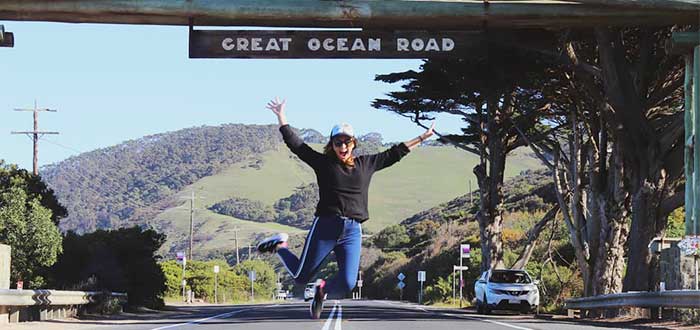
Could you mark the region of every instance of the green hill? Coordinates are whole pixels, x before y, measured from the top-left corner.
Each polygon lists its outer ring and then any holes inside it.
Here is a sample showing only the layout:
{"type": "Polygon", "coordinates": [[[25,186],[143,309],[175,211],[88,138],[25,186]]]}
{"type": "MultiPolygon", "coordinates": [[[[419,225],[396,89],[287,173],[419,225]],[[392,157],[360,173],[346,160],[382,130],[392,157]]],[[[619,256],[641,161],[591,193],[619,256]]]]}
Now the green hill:
{"type": "MultiPolygon", "coordinates": [[[[44,169],[43,176],[69,211],[69,217],[61,223],[62,230],[75,230],[79,232],[144,225],[154,227],[168,236],[162,252],[167,255],[185,250],[189,240],[190,199],[194,192],[194,253],[198,258],[229,253],[234,248],[234,230],[238,229],[239,249],[253,243],[262,236],[281,231],[304,236],[304,230],[271,222],[248,221],[215,213],[208,207],[232,198],[272,206],[281,199],[289,197],[299,187],[315,181],[313,172],[285,147],[275,126],[243,125],[230,124],[214,127],[199,127],[151,136],[77,156],[44,169]]],[[[398,223],[410,216],[464,194],[472,180],[472,189],[477,189],[472,170],[477,162],[477,157],[451,147],[430,146],[418,148],[394,166],[375,174],[370,191],[370,220],[364,224],[364,232],[376,232],[389,225],[398,223]]],[[[512,177],[524,170],[540,168],[539,161],[524,151],[519,151],[509,159],[506,177],[512,177]]],[[[382,137],[375,133],[362,142],[362,147],[370,152],[377,151],[382,137]]],[[[320,133],[302,129],[302,136],[309,136],[310,141],[321,141],[320,133]]],[[[311,144],[319,151],[323,145],[311,144]]]]}
{"type": "MultiPolygon", "coordinates": [[[[272,232],[283,231],[293,234],[304,234],[303,230],[278,224],[247,221],[217,214],[207,208],[220,201],[235,197],[261,201],[271,206],[276,201],[287,196],[297,187],[314,181],[313,172],[284,147],[260,155],[260,168],[252,167],[247,163],[235,164],[220,174],[204,178],[185,188],[176,197],[180,202],[179,206],[167,210],[156,217],[157,228],[168,234],[167,248],[172,252],[178,249],[184,250],[187,239],[186,233],[189,225],[189,199],[193,190],[196,196],[195,235],[195,254],[203,256],[215,251],[233,247],[233,228],[239,227],[239,248],[253,243],[256,239],[272,232]]],[[[451,200],[465,193],[468,189],[468,181],[472,180],[473,189],[477,189],[475,179],[471,170],[477,161],[476,157],[451,147],[427,147],[416,149],[396,165],[375,174],[370,191],[369,204],[370,220],[363,224],[363,231],[374,233],[389,225],[396,224],[421,211],[451,200]]],[[[507,177],[516,176],[522,171],[541,167],[536,159],[523,152],[517,152],[507,170],[507,177]]],[[[319,150],[321,145],[311,145],[319,150]]]]}

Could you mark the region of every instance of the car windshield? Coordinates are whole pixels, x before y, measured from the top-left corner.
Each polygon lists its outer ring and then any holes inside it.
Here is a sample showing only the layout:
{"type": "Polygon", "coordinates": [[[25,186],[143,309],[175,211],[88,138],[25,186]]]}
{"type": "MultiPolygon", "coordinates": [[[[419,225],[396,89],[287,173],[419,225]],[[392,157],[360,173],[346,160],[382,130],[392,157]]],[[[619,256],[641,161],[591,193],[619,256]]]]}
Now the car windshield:
{"type": "Polygon", "coordinates": [[[490,282],[495,283],[510,283],[523,284],[527,284],[531,283],[529,276],[523,271],[493,271],[490,278],[490,282]]]}

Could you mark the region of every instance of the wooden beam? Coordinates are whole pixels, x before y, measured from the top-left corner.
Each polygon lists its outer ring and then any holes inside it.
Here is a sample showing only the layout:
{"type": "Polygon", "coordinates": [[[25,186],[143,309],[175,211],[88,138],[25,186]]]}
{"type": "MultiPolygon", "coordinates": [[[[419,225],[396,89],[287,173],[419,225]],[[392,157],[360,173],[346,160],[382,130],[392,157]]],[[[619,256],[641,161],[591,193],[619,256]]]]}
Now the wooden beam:
{"type": "Polygon", "coordinates": [[[38,21],[84,23],[149,24],[162,25],[187,25],[192,17],[196,26],[256,26],[289,27],[359,27],[369,29],[448,29],[461,30],[484,26],[516,28],[535,27],[621,26],[687,24],[697,23],[698,15],[696,11],[680,10],[619,8],[574,2],[541,0],[537,1],[503,1],[493,0],[487,4],[482,1],[462,1],[360,0],[338,1],[309,0],[80,0],[2,0],[0,4],[0,20],[38,21]]]}
{"type": "Polygon", "coordinates": [[[696,11],[700,10],[700,1],[696,0],[574,0],[581,4],[599,5],[620,7],[640,9],[653,9],[676,10],[687,10],[696,11]]]}

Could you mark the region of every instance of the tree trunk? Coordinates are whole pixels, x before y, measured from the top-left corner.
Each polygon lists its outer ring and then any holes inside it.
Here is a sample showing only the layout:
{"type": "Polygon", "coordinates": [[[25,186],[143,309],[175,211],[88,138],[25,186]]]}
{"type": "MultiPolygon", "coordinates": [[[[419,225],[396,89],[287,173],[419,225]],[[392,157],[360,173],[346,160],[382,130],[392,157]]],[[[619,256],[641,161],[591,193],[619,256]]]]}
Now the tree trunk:
{"type": "Polygon", "coordinates": [[[653,273],[656,273],[652,268],[652,256],[648,247],[649,244],[656,235],[657,212],[660,202],[656,196],[654,186],[645,179],[642,184],[641,188],[632,194],[632,222],[630,230],[630,238],[628,255],[627,272],[624,281],[624,291],[646,291],[653,290],[656,286],[653,273]]]}
{"type": "Polygon", "coordinates": [[[600,127],[598,145],[597,170],[592,172],[592,192],[596,201],[596,207],[594,211],[597,215],[598,227],[596,234],[598,243],[596,252],[595,267],[594,295],[617,293],[622,292],[622,282],[625,258],[625,248],[630,228],[626,222],[627,216],[626,198],[627,194],[623,187],[624,168],[622,162],[622,154],[619,144],[608,142],[608,135],[607,128],[602,125],[600,127]],[[612,145],[612,153],[609,158],[607,149],[612,145]]]}
{"type": "Polygon", "coordinates": [[[499,113],[498,98],[491,96],[486,103],[487,109],[486,123],[482,122],[480,164],[473,169],[480,189],[480,207],[477,217],[479,223],[482,254],[481,271],[490,269],[503,267],[502,225],[503,221],[503,182],[506,158],[506,150],[500,137],[498,127],[499,113]]]}

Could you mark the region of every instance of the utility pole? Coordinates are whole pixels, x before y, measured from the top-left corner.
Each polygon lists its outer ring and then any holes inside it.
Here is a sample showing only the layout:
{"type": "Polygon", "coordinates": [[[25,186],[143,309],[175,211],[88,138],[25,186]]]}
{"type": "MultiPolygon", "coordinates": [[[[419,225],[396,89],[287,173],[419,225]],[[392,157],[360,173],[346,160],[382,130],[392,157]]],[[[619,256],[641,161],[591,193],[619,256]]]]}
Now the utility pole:
{"type": "Polygon", "coordinates": [[[359,271],[359,279],[361,284],[358,289],[358,298],[361,299],[362,295],[362,273],[363,272],[359,271]]]}
{"type": "Polygon", "coordinates": [[[471,180],[469,180],[469,195],[470,203],[469,201],[470,205],[469,206],[470,208],[473,207],[473,196],[472,189],[471,180]]]}
{"type": "Polygon", "coordinates": [[[11,132],[11,134],[25,134],[29,137],[33,139],[33,173],[35,176],[38,175],[38,142],[41,137],[46,134],[60,134],[57,132],[39,131],[38,124],[38,112],[57,112],[57,110],[50,109],[46,108],[39,109],[35,100],[34,109],[14,109],[14,111],[29,111],[33,112],[34,126],[34,131],[27,131],[11,132]]]}
{"type": "Polygon", "coordinates": [[[236,254],[236,264],[237,266],[240,262],[239,257],[238,236],[238,231],[241,230],[237,227],[236,227],[233,229],[234,233],[234,238],[236,254]]]}
{"type": "Polygon", "coordinates": [[[190,260],[194,260],[192,259],[193,247],[193,226],[194,204],[194,200],[195,196],[193,191],[191,195],[190,212],[190,221],[189,242],[189,246],[188,257],[190,260]]]}

